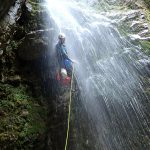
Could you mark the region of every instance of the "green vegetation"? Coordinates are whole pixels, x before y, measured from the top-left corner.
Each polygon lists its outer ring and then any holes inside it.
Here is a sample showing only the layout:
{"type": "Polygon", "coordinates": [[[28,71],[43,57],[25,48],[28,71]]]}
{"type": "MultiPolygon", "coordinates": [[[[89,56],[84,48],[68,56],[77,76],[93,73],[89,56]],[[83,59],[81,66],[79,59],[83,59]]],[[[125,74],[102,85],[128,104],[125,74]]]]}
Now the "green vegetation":
{"type": "Polygon", "coordinates": [[[45,132],[46,126],[45,119],[46,121],[47,113],[46,108],[45,108],[38,104],[38,101],[31,96],[27,94],[27,88],[23,87],[24,86],[16,87],[14,88],[13,86],[0,84],[0,123],[1,121],[0,128],[0,148],[3,149],[29,149],[33,148],[34,143],[37,139],[38,141],[39,136],[45,132]]]}
{"type": "MultiPolygon", "coordinates": [[[[38,149],[42,149],[45,145],[45,138],[47,135],[47,129],[48,131],[47,123],[49,120],[47,113],[48,111],[46,98],[44,98],[42,93],[40,93],[34,97],[32,93],[33,89],[37,93],[38,93],[35,86],[30,85],[32,79],[35,80],[34,75],[29,79],[27,73],[29,69],[30,71],[30,66],[24,62],[24,68],[21,69],[20,65],[20,61],[17,56],[19,47],[22,42],[26,34],[32,31],[41,29],[45,25],[42,20],[41,13],[43,11],[43,5],[40,4],[38,0],[34,1],[33,0],[29,0],[29,2],[32,6],[32,11],[28,15],[29,18],[26,23],[21,26],[17,24],[9,24],[5,21],[0,24],[0,41],[1,45],[0,48],[3,52],[0,63],[1,67],[0,76],[1,77],[0,81],[0,150],[23,150],[38,149]],[[16,76],[19,76],[20,79],[15,79],[16,76]],[[28,83],[21,83],[25,81],[28,83]],[[26,67],[28,69],[23,69],[26,67]]],[[[37,87],[41,87],[40,83],[38,83],[37,87]]]]}
{"type": "Polygon", "coordinates": [[[106,11],[110,9],[110,7],[106,2],[102,1],[94,7],[97,7],[95,8],[101,11],[106,11]]]}
{"type": "Polygon", "coordinates": [[[127,37],[128,36],[130,32],[129,23],[125,23],[123,24],[119,24],[118,27],[119,32],[120,30],[121,35],[127,37]]]}
{"type": "Polygon", "coordinates": [[[144,0],[144,1],[148,8],[150,7],[150,0],[144,0]]]}
{"type": "Polygon", "coordinates": [[[125,10],[126,8],[126,6],[122,5],[117,5],[109,4],[109,3],[105,1],[102,1],[98,3],[95,7],[96,9],[100,11],[104,11],[109,12],[107,11],[112,11],[117,10],[115,11],[120,10],[125,10]]]}
{"type": "Polygon", "coordinates": [[[141,2],[137,2],[137,0],[132,0],[128,1],[124,0],[112,1],[104,0],[100,0],[99,3],[97,3],[95,7],[99,10],[102,11],[107,11],[105,12],[114,11],[125,11],[131,9],[131,10],[133,9],[141,6],[141,4],[140,4],[141,2]]]}
{"type": "Polygon", "coordinates": [[[150,55],[150,42],[148,41],[140,41],[141,47],[142,45],[143,50],[146,54],[150,55]]]}
{"type": "Polygon", "coordinates": [[[150,24],[150,10],[146,9],[144,9],[145,17],[146,15],[146,19],[150,24]]]}
{"type": "Polygon", "coordinates": [[[34,13],[34,14],[42,10],[44,10],[45,6],[44,7],[43,3],[41,3],[38,1],[33,0],[35,1],[32,0],[27,1],[32,5],[32,13],[34,13]]]}

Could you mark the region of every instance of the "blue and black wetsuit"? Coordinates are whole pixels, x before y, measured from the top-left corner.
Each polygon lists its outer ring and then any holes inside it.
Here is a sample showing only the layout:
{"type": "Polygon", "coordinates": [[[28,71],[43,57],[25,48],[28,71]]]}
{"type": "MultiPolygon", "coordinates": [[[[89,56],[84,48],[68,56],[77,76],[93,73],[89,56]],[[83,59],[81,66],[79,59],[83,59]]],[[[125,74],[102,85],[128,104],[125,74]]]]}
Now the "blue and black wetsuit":
{"type": "Polygon", "coordinates": [[[60,64],[60,68],[65,68],[65,62],[64,64],[65,60],[66,59],[67,59],[71,61],[68,55],[67,50],[65,44],[61,44],[59,41],[56,46],[56,50],[59,66],[60,64]]]}

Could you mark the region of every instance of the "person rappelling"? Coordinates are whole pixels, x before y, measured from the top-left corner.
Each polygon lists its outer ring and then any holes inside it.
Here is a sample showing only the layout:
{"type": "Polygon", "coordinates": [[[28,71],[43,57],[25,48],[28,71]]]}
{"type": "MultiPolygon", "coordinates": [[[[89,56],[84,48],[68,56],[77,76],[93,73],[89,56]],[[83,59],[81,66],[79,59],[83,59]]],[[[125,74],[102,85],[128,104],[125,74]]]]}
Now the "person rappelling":
{"type": "Polygon", "coordinates": [[[57,80],[58,80],[62,81],[63,84],[68,85],[70,82],[71,81],[72,67],[73,62],[75,62],[75,61],[69,58],[67,50],[65,43],[65,41],[66,37],[64,33],[60,33],[58,37],[58,43],[56,44],[56,48],[57,58],[59,66],[59,71],[57,73],[57,80]]]}

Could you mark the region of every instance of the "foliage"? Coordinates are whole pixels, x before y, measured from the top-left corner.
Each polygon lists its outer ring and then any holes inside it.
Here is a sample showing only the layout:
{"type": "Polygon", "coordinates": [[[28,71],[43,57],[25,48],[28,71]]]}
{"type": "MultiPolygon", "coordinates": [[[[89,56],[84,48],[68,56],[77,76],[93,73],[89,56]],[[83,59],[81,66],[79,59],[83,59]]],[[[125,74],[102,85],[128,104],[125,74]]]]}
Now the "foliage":
{"type": "Polygon", "coordinates": [[[150,0],[144,0],[144,1],[148,8],[150,8],[150,0]]]}
{"type": "Polygon", "coordinates": [[[150,10],[146,9],[144,11],[145,13],[146,19],[150,24],[150,10]]]}
{"type": "Polygon", "coordinates": [[[118,29],[122,36],[123,36],[127,37],[131,31],[130,32],[129,23],[127,22],[125,23],[123,23],[118,25],[118,29]]]}
{"type": "Polygon", "coordinates": [[[38,103],[34,98],[27,94],[26,88],[22,86],[15,88],[12,86],[5,84],[0,84],[0,99],[1,97],[0,104],[0,123],[1,121],[0,128],[0,147],[3,149],[31,149],[33,146],[35,141],[38,139],[39,135],[44,133],[46,128],[45,117],[46,119],[46,108],[42,107],[38,103]]]}
{"type": "Polygon", "coordinates": [[[105,11],[108,12],[106,11],[117,10],[121,10],[125,9],[125,6],[123,5],[117,5],[111,4],[108,2],[104,0],[101,1],[97,4],[95,6],[96,9],[100,11],[105,11]]]}
{"type": "Polygon", "coordinates": [[[146,52],[149,56],[150,54],[150,42],[148,41],[141,41],[140,43],[145,53],[146,52]]]}

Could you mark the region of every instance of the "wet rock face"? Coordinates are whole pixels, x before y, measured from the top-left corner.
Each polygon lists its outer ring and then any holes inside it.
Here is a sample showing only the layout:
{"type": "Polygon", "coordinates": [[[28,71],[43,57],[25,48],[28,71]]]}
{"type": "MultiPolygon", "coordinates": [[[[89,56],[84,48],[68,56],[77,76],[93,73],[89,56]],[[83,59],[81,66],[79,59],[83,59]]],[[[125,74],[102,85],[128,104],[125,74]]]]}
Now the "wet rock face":
{"type": "MultiPolygon", "coordinates": [[[[47,116],[47,99],[43,93],[43,79],[40,75],[41,72],[35,73],[35,69],[31,68],[31,64],[22,61],[18,58],[17,51],[22,41],[28,41],[29,45],[25,42],[22,48],[26,47],[29,49],[26,52],[32,51],[33,46],[43,48],[44,42],[39,42],[40,38],[40,32],[34,31],[38,33],[31,33],[34,29],[33,19],[37,20],[37,14],[32,14],[29,26],[20,26],[16,24],[14,16],[16,16],[17,11],[20,6],[19,0],[16,3],[14,7],[12,7],[14,0],[0,0],[0,17],[1,21],[0,26],[0,72],[0,82],[1,80],[0,89],[0,105],[2,106],[0,112],[1,125],[0,126],[1,130],[0,141],[0,149],[46,149],[46,138],[47,134],[45,133],[47,129],[46,125],[48,121],[47,116]],[[10,121],[12,117],[15,120],[10,121]],[[9,132],[6,135],[6,129],[9,132]],[[5,98],[9,96],[9,99],[5,98]],[[4,106],[3,104],[7,104],[4,106]],[[13,16],[10,15],[13,14],[13,16]]],[[[42,40],[48,36],[44,36],[41,40],[42,40]]],[[[41,67],[39,63],[39,67],[41,67]]],[[[36,50],[36,48],[33,49],[36,50]]]]}
{"type": "MultiPolygon", "coordinates": [[[[147,18],[147,14],[145,13],[143,9],[129,9],[126,11],[122,11],[115,13],[105,13],[107,17],[113,20],[114,25],[115,25],[120,28],[119,29],[121,34],[122,32],[123,36],[127,36],[129,40],[135,44],[140,44],[138,43],[143,42],[143,41],[147,43],[143,43],[144,45],[144,49],[149,49],[149,43],[146,42],[150,42],[150,30],[149,19],[147,18]]],[[[148,9],[147,11],[149,12],[148,9]]],[[[143,7],[144,9],[144,6],[143,7]]]]}
{"type": "Polygon", "coordinates": [[[15,0],[1,0],[0,3],[0,18],[1,20],[8,11],[10,7],[14,4],[15,0]]]}
{"type": "Polygon", "coordinates": [[[46,30],[39,30],[32,32],[31,32],[25,36],[24,40],[23,41],[23,42],[18,50],[18,54],[21,59],[24,60],[28,61],[30,60],[34,60],[40,58],[48,52],[49,48],[49,47],[51,44],[52,39],[53,35],[52,37],[54,30],[52,29],[48,29],[46,30]]]}

